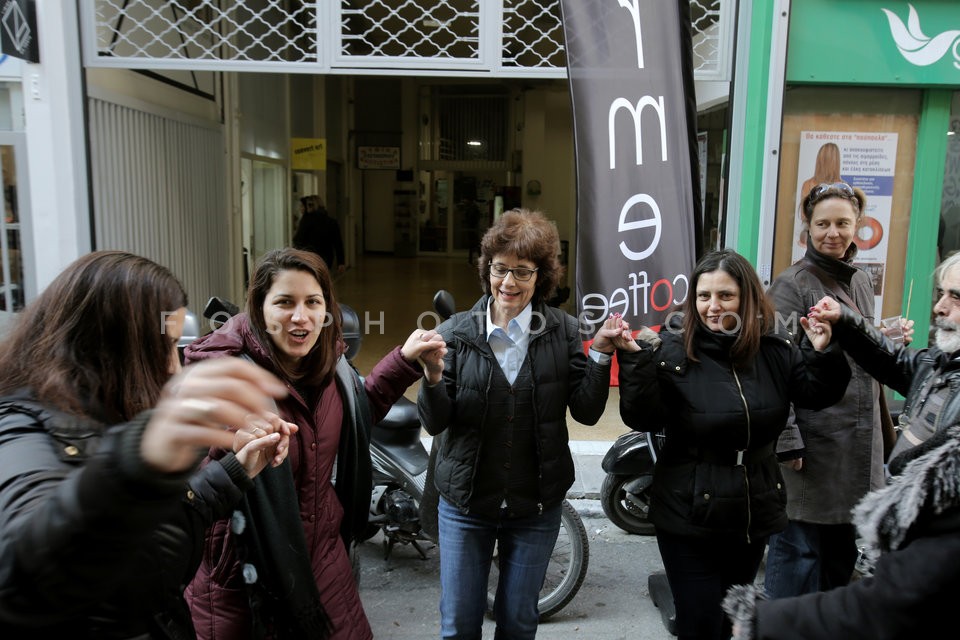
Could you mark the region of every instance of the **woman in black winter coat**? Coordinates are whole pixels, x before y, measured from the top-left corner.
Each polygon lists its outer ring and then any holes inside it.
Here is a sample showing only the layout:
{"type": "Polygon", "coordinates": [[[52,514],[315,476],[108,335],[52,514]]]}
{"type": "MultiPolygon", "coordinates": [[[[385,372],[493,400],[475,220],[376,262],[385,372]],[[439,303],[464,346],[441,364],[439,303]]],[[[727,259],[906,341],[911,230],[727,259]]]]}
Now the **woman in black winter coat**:
{"type": "Polygon", "coordinates": [[[205,363],[181,373],[176,344],[183,330],[187,294],[169,270],[140,256],[111,251],[88,254],[67,267],[27,309],[0,348],[0,638],[192,638],[195,634],[181,593],[199,564],[204,530],[214,519],[225,515],[266,464],[279,464],[285,457],[293,426],[265,413],[273,398],[285,396],[287,390],[276,378],[254,365],[238,360],[205,363]],[[239,452],[195,471],[208,447],[236,448],[239,452]],[[244,424],[236,433],[223,429],[223,424],[244,424]]]}
{"type": "Polygon", "coordinates": [[[655,467],[651,496],[651,517],[676,606],[678,636],[682,639],[729,638],[730,628],[719,605],[729,586],[754,580],[769,535],[786,527],[786,496],[773,447],[787,420],[790,403],[809,408],[827,407],[842,396],[851,372],[840,349],[830,345],[831,325],[800,319],[807,338],[800,345],[791,334],[775,331],[773,309],[751,264],[733,251],[712,251],[698,262],[690,281],[690,292],[680,312],[674,313],[653,343],[619,338],[617,355],[620,365],[621,416],[628,427],[643,431],[665,430],[665,445],[655,467]]]}

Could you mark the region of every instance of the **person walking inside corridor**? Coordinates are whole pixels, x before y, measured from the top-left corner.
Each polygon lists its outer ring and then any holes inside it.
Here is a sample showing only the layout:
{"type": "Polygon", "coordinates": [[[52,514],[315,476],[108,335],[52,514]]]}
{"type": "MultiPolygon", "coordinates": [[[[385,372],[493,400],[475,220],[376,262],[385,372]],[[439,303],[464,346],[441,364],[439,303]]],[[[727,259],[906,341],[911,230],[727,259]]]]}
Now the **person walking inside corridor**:
{"type": "Polygon", "coordinates": [[[301,199],[303,206],[302,215],[293,239],[293,244],[295,248],[313,252],[322,258],[330,270],[342,273],[346,267],[343,241],[340,227],[336,219],[328,213],[320,197],[316,195],[309,195],[301,199]]]}

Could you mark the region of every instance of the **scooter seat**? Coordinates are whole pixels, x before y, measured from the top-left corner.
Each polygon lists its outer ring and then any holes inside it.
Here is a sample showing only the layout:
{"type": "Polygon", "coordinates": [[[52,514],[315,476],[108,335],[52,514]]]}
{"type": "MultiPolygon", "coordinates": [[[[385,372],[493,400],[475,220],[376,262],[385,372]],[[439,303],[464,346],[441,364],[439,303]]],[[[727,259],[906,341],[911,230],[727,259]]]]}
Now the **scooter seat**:
{"type": "MultiPolygon", "coordinates": [[[[384,431],[404,431],[411,430],[419,434],[421,427],[418,411],[416,404],[409,400],[405,397],[401,397],[397,402],[392,405],[387,414],[374,428],[384,431]]],[[[388,434],[384,434],[387,439],[394,439],[388,434]]]]}

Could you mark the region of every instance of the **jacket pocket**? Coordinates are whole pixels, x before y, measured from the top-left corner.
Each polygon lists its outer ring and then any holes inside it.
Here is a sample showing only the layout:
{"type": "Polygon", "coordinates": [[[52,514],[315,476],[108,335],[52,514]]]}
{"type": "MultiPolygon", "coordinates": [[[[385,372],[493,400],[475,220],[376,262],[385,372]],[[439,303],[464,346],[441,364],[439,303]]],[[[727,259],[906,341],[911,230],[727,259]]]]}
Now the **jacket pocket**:
{"type": "Polygon", "coordinates": [[[232,539],[233,535],[230,529],[230,519],[216,521],[209,530],[204,557],[204,563],[208,568],[211,582],[217,585],[224,586],[237,584],[236,577],[238,573],[238,563],[235,552],[235,546],[232,539]]]}
{"type": "Polygon", "coordinates": [[[731,467],[702,463],[695,466],[691,519],[694,525],[720,532],[745,531],[749,523],[749,505],[746,478],[746,466],[731,467]]]}

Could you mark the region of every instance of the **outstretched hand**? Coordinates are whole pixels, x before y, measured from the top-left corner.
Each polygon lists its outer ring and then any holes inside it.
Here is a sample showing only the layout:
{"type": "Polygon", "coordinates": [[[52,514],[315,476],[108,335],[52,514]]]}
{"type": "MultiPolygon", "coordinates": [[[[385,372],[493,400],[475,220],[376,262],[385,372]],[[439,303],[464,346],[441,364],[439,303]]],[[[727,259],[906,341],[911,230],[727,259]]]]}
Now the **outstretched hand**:
{"type": "MultiPolygon", "coordinates": [[[[908,345],[913,342],[914,326],[914,321],[906,318],[901,318],[900,323],[903,345],[908,345]]],[[[888,336],[891,332],[896,333],[894,327],[889,327],[881,326],[879,329],[883,335],[888,336]]]]}
{"type": "Polygon", "coordinates": [[[252,430],[273,405],[273,400],[287,396],[287,387],[272,374],[252,363],[238,358],[219,358],[188,366],[164,386],[160,400],[147,425],[141,441],[140,452],[142,459],[150,466],[158,471],[168,473],[184,472],[198,463],[198,452],[210,448],[232,448],[235,437],[234,432],[241,429],[252,430]]]}

